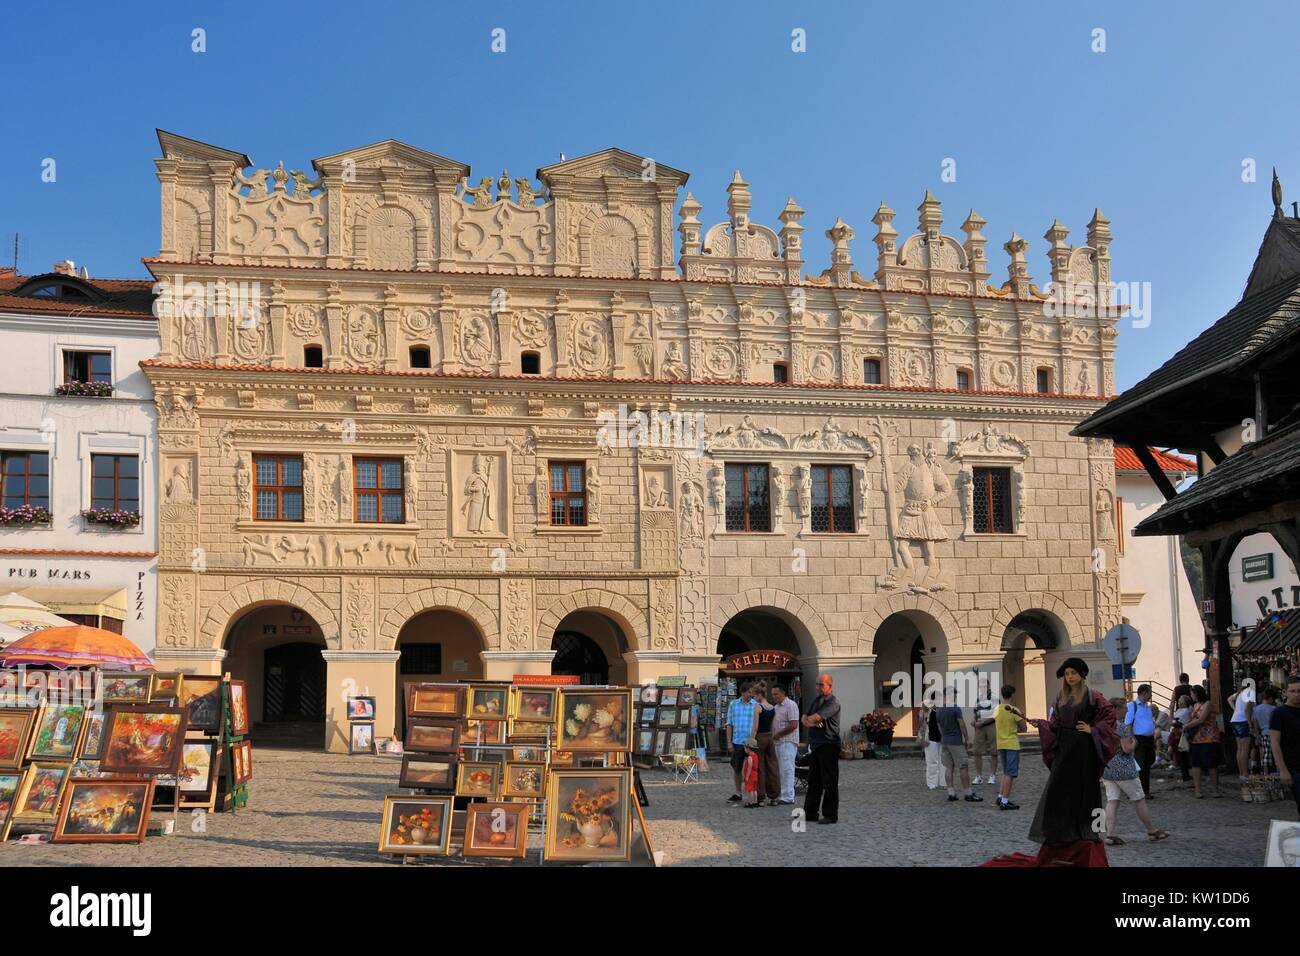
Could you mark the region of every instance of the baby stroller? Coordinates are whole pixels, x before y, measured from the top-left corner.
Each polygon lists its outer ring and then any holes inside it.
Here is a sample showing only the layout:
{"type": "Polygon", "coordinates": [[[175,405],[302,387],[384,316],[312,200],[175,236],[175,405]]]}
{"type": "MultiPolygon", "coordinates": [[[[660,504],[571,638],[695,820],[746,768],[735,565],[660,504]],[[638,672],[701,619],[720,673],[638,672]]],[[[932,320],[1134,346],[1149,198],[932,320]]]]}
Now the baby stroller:
{"type": "Polygon", "coordinates": [[[795,793],[806,793],[809,782],[811,759],[811,750],[805,742],[804,744],[800,744],[800,749],[796,756],[794,773],[795,779],[795,793]]]}

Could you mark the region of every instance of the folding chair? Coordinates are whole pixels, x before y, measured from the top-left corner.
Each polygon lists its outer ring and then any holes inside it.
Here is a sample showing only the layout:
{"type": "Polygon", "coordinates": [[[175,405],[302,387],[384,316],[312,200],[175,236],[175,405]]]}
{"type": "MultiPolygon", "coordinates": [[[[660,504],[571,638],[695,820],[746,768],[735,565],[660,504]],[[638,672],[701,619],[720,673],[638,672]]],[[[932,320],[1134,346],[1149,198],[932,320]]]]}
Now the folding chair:
{"type": "Polygon", "coordinates": [[[672,763],[674,775],[674,782],[683,783],[700,782],[697,757],[693,751],[677,751],[672,756],[672,763]]]}

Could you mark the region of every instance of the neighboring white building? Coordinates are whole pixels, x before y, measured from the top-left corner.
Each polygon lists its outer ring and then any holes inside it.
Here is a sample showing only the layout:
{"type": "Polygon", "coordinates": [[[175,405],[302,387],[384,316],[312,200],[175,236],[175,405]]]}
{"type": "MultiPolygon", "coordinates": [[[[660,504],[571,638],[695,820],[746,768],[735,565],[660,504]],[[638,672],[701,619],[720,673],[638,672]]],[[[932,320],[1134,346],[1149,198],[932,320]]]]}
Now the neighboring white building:
{"type": "MultiPolygon", "coordinates": [[[[1134,537],[1131,530],[1163,504],[1165,500],[1131,448],[1115,446],[1116,493],[1115,520],[1119,533],[1121,599],[1124,619],[1138,629],[1143,643],[1135,668],[1137,679],[1157,684],[1157,698],[1164,698],[1178,682],[1178,674],[1187,672],[1195,683],[1201,680],[1205,636],[1198,605],[1183,567],[1178,537],[1134,537]]],[[[1196,474],[1196,462],[1152,448],[1152,454],[1175,486],[1196,474]]]]}
{"type": "Polygon", "coordinates": [[[1276,540],[1269,533],[1258,533],[1245,538],[1238,544],[1231,559],[1229,573],[1232,592],[1233,625],[1240,628],[1257,624],[1261,619],[1277,611],[1300,607],[1300,579],[1293,564],[1276,540]]]}
{"type": "Polygon", "coordinates": [[[0,380],[0,492],[0,592],[17,591],[72,620],[122,632],[146,652],[155,648],[157,531],[156,414],[151,389],[138,363],[159,353],[158,323],[151,310],[151,282],[132,280],[92,280],[76,274],[71,262],[41,276],[25,276],[0,268],[0,353],[6,373],[0,380]],[[81,515],[93,507],[118,516],[138,512],[139,522],[122,528],[81,515]],[[70,382],[90,382],[107,394],[100,397],[61,394],[70,382]]]}

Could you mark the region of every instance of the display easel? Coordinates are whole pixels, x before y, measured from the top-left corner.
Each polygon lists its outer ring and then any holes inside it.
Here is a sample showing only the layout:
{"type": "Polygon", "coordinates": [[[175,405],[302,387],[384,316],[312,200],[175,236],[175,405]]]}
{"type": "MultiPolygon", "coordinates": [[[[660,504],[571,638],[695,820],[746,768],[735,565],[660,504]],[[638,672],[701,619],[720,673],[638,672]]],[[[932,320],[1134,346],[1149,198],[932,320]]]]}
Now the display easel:
{"type": "Polygon", "coordinates": [[[238,808],[247,804],[249,796],[248,781],[235,783],[234,745],[247,740],[247,734],[235,735],[232,726],[231,675],[227,672],[222,675],[221,697],[222,707],[219,738],[224,754],[223,765],[227,783],[224,795],[219,795],[217,802],[218,808],[224,810],[228,801],[230,813],[237,812],[238,808]]]}

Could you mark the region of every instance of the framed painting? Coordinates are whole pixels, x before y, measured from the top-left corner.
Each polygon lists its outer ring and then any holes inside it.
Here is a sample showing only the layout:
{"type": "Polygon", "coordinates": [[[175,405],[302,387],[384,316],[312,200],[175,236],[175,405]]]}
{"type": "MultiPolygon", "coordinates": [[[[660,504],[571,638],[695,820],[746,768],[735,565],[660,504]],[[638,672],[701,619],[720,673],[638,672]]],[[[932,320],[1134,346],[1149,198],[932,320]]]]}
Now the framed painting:
{"type": "Polygon", "coordinates": [[[86,728],[77,757],[84,760],[98,761],[102,756],[104,724],[108,713],[102,710],[89,711],[86,722],[86,728]]]}
{"type": "Polygon", "coordinates": [[[421,789],[454,791],[456,784],[456,774],[457,760],[452,757],[435,759],[421,755],[406,754],[403,758],[399,780],[399,786],[409,789],[422,790],[421,789]]]}
{"type": "Polygon", "coordinates": [[[666,707],[674,707],[678,705],[679,688],[671,687],[660,688],[660,705],[666,707]]]}
{"type": "Polygon", "coordinates": [[[671,752],[668,750],[669,732],[661,730],[656,732],[656,740],[654,753],[659,754],[666,754],[671,752]]]}
{"type": "Polygon", "coordinates": [[[44,710],[36,727],[35,738],[31,751],[31,759],[45,762],[61,760],[71,761],[75,757],[85,729],[87,710],[85,706],[66,704],[49,704],[44,710]]]}
{"type": "Polygon", "coordinates": [[[151,777],[107,779],[73,779],[68,785],[55,826],[53,843],[140,843],[144,838],[153,798],[154,781],[151,777]]]}
{"type": "Polygon", "coordinates": [[[639,723],[643,726],[653,726],[657,717],[658,708],[654,706],[645,706],[640,709],[639,716],[639,723]]]}
{"type": "Polygon", "coordinates": [[[115,707],[109,711],[105,722],[101,769],[107,772],[144,775],[149,774],[175,775],[180,765],[186,728],[185,711],[179,708],[155,707],[147,705],[140,707],[115,707]]]}
{"type": "Polygon", "coordinates": [[[26,822],[49,823],[54,822],[62,795],[70,776],[68,764],[39,765],[33,762],[29,767],[18,792],[14,812],[12,816],[13,822],[26,822]]]}
{"type": "Polygon", "coordinates": [[[547,766],[542,762],[508,761],[505,766],[504,796],[514,798],[539,798],[542,794],[547,766]]]}
{"type": "Polygon", "coordinates": [[[470,685],[466,717],[483,720],[502,719],[508,716],[508,696],[510,688],[506,686],[490,685],[470,685]]]}
{"type": "Polygon", "coordinates": [[[547,737],[549,730],[552,740],[555,735],[554,724],[548,721],[544,722],[515,720],[510,723],[509,732],[509,738],[513,740],[536,741],[544,741],[547,737]]]}
{"type": "Polygon", "coordinates": [[[511,716],[518,721],[549,723],[555,721],[557,698],[557,689],[540,687],[514,687],[512,693],[511,716]]]}
{"type": "Polygon", "coordinates": [[[589,769],[553,769],[548,778],[546,790],[546,818],[544,854],[546,860],[567,861],[628,861],[631,849],[630,826],[632,791],[632,771],[628,768],[615,769],[593,768],[589,769]]]}
{"type": "Polygon", "coordinates": [[[149,673],[102,673],[101,678],[101,697],[104,703],[142,704],[150,702],[150,691],[153,675],[149,673]]]}
{"type": "Polygon", "coordinates": [[[650,754],[654,753],[655,731],[642,729],[637,731],[635,751],[641,754],[650,754]]]}
{"type": "Polygon", "coordinates": [[[193,676],[186,675],[181,686],[178,699],[181,707],[186,711],[188,728],[210,734],[215,734],[221,732],[222,698],[222,681],[221,677],[193,676]]]}
{"type": "Polygon", "coordinates": [[[452,684],[429,684],[411,683],[406,685],[407,716],[411,718],[423,716],[428,717],[460,718],[464,715],[467,686],[452,684]]]}
{"type": "Polygon", "coordinates": [[[11,820],[25,773],[21,771],[0,772],[0,844],[6,841],[8,837],[11,820]]]}
{"type": "Polygon", "coordinates": [[[365,696],[361,697],[347,697],[347,717],[349,721],[374,721],[376,716],[376,698],[372,696],[365,696]]]}
{"type": "Polygon", "coordinates": [[[677,708],[660,706],[656,723],[657,727],[673,727],[677,725],[677,708]]]}
{"type": "Polygon", "coordinates": [[[178,774],[179,800],[181,806],[206,806],[211,808],[215,801],[215,786],[218,774],[213,771],[218,767],[219,743],[215,741],[188,741],[183,744],[181,769],[178,774]]]}
{"type": "Polygon", "coordinates": [[[386,795],[378,847],[378,852],[406,855],[440,855],[447,853],[452,827],[452,801],[450,797],[424,798],[401,795],[386,795]]]}
{"type": "Polygon", "coordinates": [[[70,773],[72,778],[83,777],[95,778],[109,776],[109,774],[99,771],[99,760],[79,759],[73,761],[70,768],[70,773]]]}
{"type": "Polygon", "coordinates": [[[543,747],[531,746],[516,746],[512,748],[511,759],[516,762],[545,762],[545,751],[543,747]]]}
{"type": "Polygon", "coordinates": [[[18,769],[26,758],[40,711],[36,708],[4,707],[0,709],[0,769],[18,769]]]}
{"type": "Polygon", "coordinates": [[[253,777],[252,746],[251,741],[245,740],[231,744],[231,753],[234,776],[234,784],[238,785],[246,782],[253,777]]]}
{"type": "Polygon", "coordinates": [[[478,745],[497,745],[506,743],[507,720],[503,719],[467,719],[460,744],[463,748],[478,745]]]}
{"type": "Polygon", "coordinates": [[[671,753],[676,753],[690,749],[690,734],[683,731],[670,733],[668,746],[671,753]]]}
{"type": "Polygon", "coordinates": [[[183,675],[177,672],[152,673],[149,695],[150,702],[154,702],[166,700],[179,704],[183,685],[183,675]]]}
{"type": "Polygon", "coordinates": [[[408,722],[404,747],[405,751],[422,752],[455,753],[458,746],[460,734],[460,721],[426,718],[415,718],[408,722]]]}
{"type": "Polygon", "coordinates": [[[248,712],[246,686],[242,680],[231,680],[228,685],[229,689],[230,709],[229,717],[232,736],[243,736],[248,734],[250,726],[248,712]]]}
{"type": "Polygon", "coordinates": [[[564,750],[590,752],[627,752],[631,750],[632,689],[628,688],[591,690],[560,690],[560,702],[561,714],[557,747],[564,750]]]}
{"type": "Polygon", "coordinates": [[[464,857],[522,858],[526,857],[529,805],[516,803],[473,803],[468,806],[462,851],[464,857]]]}
{"type": "Polygon", "coordinates": [[[643,704],[653,705],[658,703],[659,697],[659,689],[657,685],[645,685],[640,688],[639,698],[639,702],[643,704]]]}
{"type": "Polygon", "coordinates": [[[456,796],[495,798],[499,795],[502,773],[502,765],[495,762],[477,761],[459,763],[456,788],[456,796]]]}
{"type": "Polygon", "coordinates": [[[373,754],[377,753],[373,722],[356,721],[349,725],[349,754],[368,753],[373,754]]]}
{"type": "Polygon", "coordinates": [[[552,751],[549,763],[550,767],[571,767],[575,765],[575,755],[570,751],[552,751]]]}
{"type": "Polygon", "coordinates": [[[694,688],[686,687],[678,689],[678,697],[677,701],[679,707],[689,707],[695,703],[696,693],[694,688]]]}

